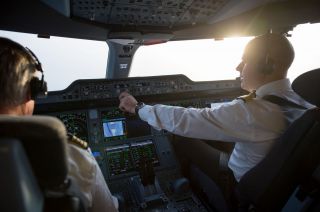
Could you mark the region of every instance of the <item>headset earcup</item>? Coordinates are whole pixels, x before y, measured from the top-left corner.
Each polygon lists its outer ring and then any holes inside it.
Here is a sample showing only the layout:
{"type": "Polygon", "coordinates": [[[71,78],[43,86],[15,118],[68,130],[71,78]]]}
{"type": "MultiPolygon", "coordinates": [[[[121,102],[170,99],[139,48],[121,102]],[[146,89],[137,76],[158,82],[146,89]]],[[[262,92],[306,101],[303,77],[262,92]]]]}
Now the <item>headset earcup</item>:
{"type": "Polygon", "coordinates": [[[45,80],[44,82],[43,75],[41,80],[36,77],[33,77],[30,82],[30,87],[31,99],[34,100],[38,97],[42,98],[46,96],[47,94],[47,84],[45,80]]]}
{"type": "Polygon", "coordinates": [[[30,89],[31,99],[34,100],[36,99],[34,98],[36,98],[38,94],[40,89],[39,87],[41,86],[41,82],[38,78],[34,77],[33,77],[30,82],[30,89]]]}

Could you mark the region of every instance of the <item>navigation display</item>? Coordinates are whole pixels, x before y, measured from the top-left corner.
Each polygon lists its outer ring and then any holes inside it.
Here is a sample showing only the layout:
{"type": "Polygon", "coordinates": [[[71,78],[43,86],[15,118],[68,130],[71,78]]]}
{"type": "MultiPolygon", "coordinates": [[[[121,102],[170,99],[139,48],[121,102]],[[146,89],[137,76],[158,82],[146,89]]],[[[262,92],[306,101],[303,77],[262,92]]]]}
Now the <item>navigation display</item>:
{"type": "Polygon", "coordinates": [[[121,136],[125,135],[125,125],[124,118],[120,119],[108,120],[105,121],[107,122],[103,122],[103,127],[104,137],[108,138],[117,136],[121,136]]]}
{"type": "Polygon", "coordinates": [[[147,136],[151,134],[151,129],[149,125],[145,122],[141,120],[137,117],[133,115],[125,115],[123,112],[116,108],[112,108],[112,109],[104,111],[101,112],[101,116],[103,131],[103,136],[105,141],[112,141],[138,137],[145,136],[147,136]]]}
{"type": "Polygon", "coordinates": [[[88,141],[88,135],[87,120],[87,116],[85,112],[64,112],[66,113],[62,113],[54,115],[55,116],[61,120],[64,124],[68,132],[76,136],[85,141],[88,141]]]}

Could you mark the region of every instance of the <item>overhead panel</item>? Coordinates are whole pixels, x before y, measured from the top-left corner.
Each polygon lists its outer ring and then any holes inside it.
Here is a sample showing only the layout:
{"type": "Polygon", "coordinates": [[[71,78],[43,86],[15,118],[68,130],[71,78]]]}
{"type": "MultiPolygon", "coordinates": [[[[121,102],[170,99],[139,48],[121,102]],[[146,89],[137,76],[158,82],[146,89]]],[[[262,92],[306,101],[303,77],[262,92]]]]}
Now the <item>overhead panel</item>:
{"type": "Polygon", "coordinates": [[[111,4],[107,1],[84,0],[75,1],[77,0],[73,1],[72,2],[72,9],[71,13],[73,17],[77,17],[87,19],[91,21],[93,21],[103,23],[107,23],[109,18],[108,17],[110,13],[111,9],[111,4]]]}
{"type": "Polygon", "coordinates": [[[90,21],[108,25],[129,26],[138,27],[162,27],[170,29],[176,27],[181,27],[207,23],[210,19],[210,17],[214,16],[218,10],[222,8],[229,0],[149,0],[72,0],[72,12],[71,10],[72,17],[84,19],[90,21]]]}

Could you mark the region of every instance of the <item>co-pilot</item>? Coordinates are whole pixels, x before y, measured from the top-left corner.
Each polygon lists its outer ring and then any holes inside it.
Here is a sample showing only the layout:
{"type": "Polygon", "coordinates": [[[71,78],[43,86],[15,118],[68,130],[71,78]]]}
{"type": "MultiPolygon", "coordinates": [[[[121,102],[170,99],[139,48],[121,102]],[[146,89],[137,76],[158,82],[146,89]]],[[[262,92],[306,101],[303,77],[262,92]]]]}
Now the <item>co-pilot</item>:
{"type": "Polygon", "coordinates": [[[285,131],[289,124],[301,115],[305,108],[314,107],[302,99],[291,89],[290,81],[286,78],[288,70],[294,59],[294,50],[288,39],[282,35],[270,33],[253,38],[246,46],[241,62],[235,69],[240,73],[241,87],[251,94],[215,107],[199,109],[162,105],[146,105],[137,101],[133,96],[126,92],[121,93],[119,97],[120,101],[119,108],[124,111],[137,114],[142,120],[147,122],[156,129],[164,129],[175,134],[192,138],[230,142],[236,142],[231,154],[218,150],[207,144],[211,141],[192,140],[184,139],[174,143],[176,151],[185,166],[191,162],[197,166],[217,183],[227,199],[232,191],[234,186],[241,178],[247,172],[263,159],[279,136],[285,131]],[[290,108],[285,114],[282,107],[267,100],[268,95],[277,96],[298,106],[290,108]]]}

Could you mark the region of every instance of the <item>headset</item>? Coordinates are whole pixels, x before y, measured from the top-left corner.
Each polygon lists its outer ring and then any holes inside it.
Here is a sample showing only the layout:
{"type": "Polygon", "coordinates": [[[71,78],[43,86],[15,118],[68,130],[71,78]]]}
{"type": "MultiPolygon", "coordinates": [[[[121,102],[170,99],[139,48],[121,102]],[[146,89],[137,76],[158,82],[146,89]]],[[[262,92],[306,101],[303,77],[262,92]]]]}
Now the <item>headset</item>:
{"type": "Polygon", "coordinates": [[[40,80],[39,78],[35,76],[31,79],[30,83],[30,87],[31,99],[34,100],[37,98],[45,98],[47,95],[47,83],[44,79],[44,73],[41,64],[39,60],[36,56],[29,48],[25,47],[23,48],[25,49],[27,54],[30,55],[33,60],[35,64],[34,64],[37,71],[41,72],[41,76],[40,80]]]}
{"type": "Polygon", "coordinates": [[[33,52],[28,48],[23,46],[18,43],[7,38],[0,37],[0,47],[5,47],[0,51],[0,55],[4,54],[7,51],[11,49],[16,49],[21,51],[30,56],[34,63],[35,64],[32,64],[35,69],[41,73],[41,77],[39,79],[37,76],[33,76],[31,80],[30,81],[30,91],[31,99],[34,100],[37,98],[43,98],[47,96],[47,84],[45,80],[44,79],[44,75],[43,70],[41,64],[39,60],[33,52]]]}
{"type": "Polygon", "coordinates": [[[274,63],[273,59],[271,59],[269,55],[270,45],[270,37],[271,31],[270,31],[265,35],[267,36],[264,49],[265,49],[265,57],[261,62],[260,69],[261,73],[265,74],[266,75],[271,74],[274,70],[274,63]]]}

